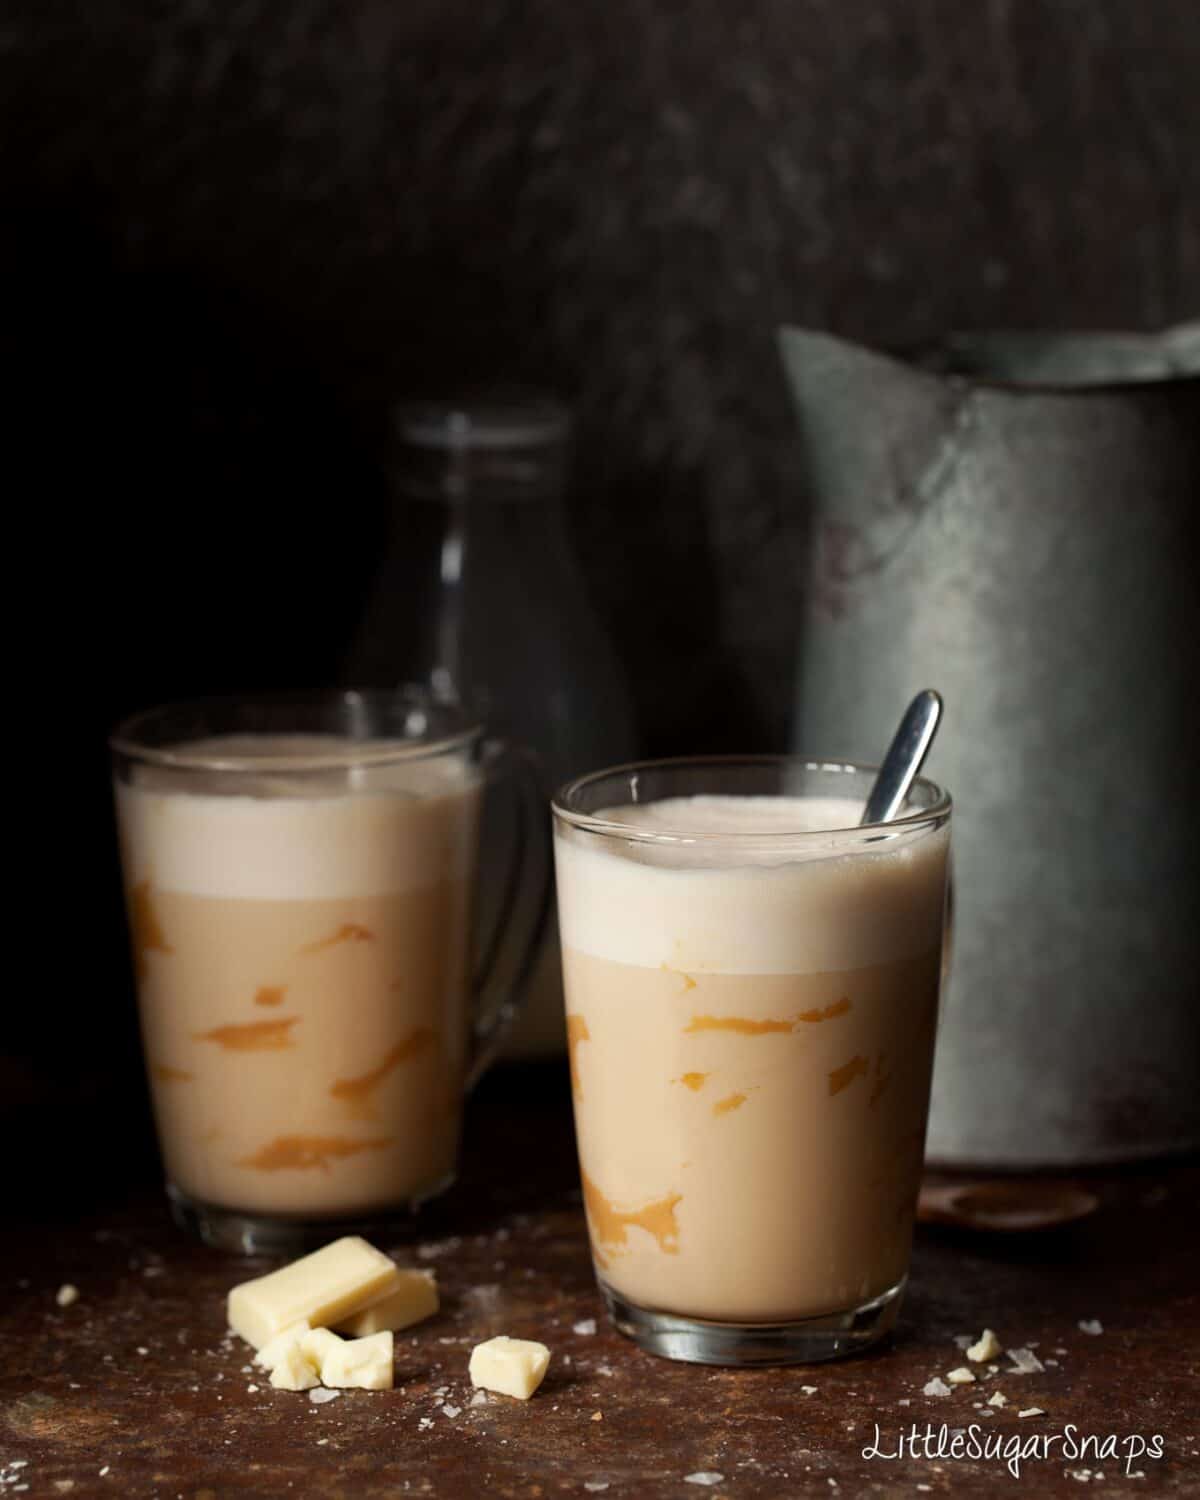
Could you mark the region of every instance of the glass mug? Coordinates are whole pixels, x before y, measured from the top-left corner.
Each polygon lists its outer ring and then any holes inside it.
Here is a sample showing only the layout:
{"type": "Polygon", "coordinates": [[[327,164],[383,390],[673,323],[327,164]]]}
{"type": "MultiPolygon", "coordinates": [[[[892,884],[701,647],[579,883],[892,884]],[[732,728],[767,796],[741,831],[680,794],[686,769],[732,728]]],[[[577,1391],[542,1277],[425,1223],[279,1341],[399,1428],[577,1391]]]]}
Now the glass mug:
{"type": "Polygon", "coordinates": [[[565,786],[554,801],[555,852],[573,1094],[585,1208],[597,1277],[615,1325],[645,1348],[676,1359],[721,1364],[804,1362],[849,1354],[881,1338],[894,1324],[906,1279],[923,1154],[943,961],[951,801],[935,784],[917,780],[900,815],[884,825],[856,826],[875,774],[870,768],[763,756],[650,762],[592,774],[565,786]]]}
{"type": "Polygon", "coordinates": [[[544,924],[550,877],[549,841],[537,778],[524,756],[493,741],[460,709],[416,688],[397,691],[209,701],[155,708],[123,722],[110,739],[122,860],[146,1063],[174,1217],[210,1244],[249,1252],[282,1252],[410,1210],[445,1189],[454,1177],[464,1095],[493,1057],[544,924]],[[487,786],[505,779],[516,831],[506,899],[477,977],[470,970],[481,808],[487,786]]]}

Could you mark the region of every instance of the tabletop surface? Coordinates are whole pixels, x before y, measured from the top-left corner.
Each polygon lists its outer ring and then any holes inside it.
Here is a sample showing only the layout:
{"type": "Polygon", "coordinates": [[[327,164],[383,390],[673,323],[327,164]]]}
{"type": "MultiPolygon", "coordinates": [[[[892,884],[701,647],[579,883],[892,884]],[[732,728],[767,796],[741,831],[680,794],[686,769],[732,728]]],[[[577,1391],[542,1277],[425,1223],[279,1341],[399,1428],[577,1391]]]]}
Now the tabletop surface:
{"type": "Polygon", "coordinates": [[[901,1328],[883,1349],[839,1364],[743,1371],[678,1365],[643,1353],[608,1327],[592,1277],[573,1156],[568,1091],[557,1067],[500,1070],[477,1094],[469,1111],[462,1182],[403,1236],[378,1240],[400,1260],[436,1268],[444,1300],[439,1316],[397,1337],[396,1390],[344,1393],[322,1404],[272,1388],[224,1323],[225,1292],[271,1263],[238,1260],[192,1243],[169,1223],[160,1191],[130,1186],[84,1217],[13,1211],[0,1240],[0,1497],[137,1495],[212,1500],[227,1496],[504,1496],[713,1497],[893,1494],[1076,1495],[1081,1484],[1102,1484],[1105,1495],[1200,1494],[1200,1165],[1176,1163],[1085,1177],[1102,1202],[1091,1218],[1048,1234],[998,1237],[921,1225],[901,1328]],[[498,1333],[543,1340],[554,1354],[545,1383],[529,1403],[473,1393],[466,1371],[472,1345],[498,1333]],[[946,1396],[924,1394],[925,1385],[966,1362],[958,1342],[991,1327],[1007,1349],[1029,1349],[1043,1369],[1019,1374],[1008,1355],[946,1396]],[[68,1281],[80,1289],[75,1304],[60,1308],[55,1292],[68,1281]],[[997,1390],[1008,1399],[1001,1409],[986,1403],[997,1390]]]}

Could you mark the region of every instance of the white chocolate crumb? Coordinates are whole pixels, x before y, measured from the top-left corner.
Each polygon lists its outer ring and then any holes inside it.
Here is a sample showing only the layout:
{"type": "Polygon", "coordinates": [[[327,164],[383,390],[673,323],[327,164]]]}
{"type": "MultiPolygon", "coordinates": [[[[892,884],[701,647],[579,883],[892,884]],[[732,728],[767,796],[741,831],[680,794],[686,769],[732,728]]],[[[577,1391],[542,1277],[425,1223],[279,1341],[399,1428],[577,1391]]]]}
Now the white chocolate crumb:
{"type": "Polygon", "coordinates": [[[1018,1418],[1024,1418],[1040,1415],[1044,1415],[1043,1409],[1035,1407],[1024,1409],[1018,1411],[1018,1418]]]}
{"type": "Polygon", "coordinates": [[[985,1328],[980,1336],[979,1340],[967,1347],[966,1351],[968,1358],[973,1362],[982,1363],[994,1360],[1003,1352],[1003,1348],[993,1331],[989,1328],[985,1328]]]}
{"type": "Polygon", "coordinates": [[[597,1329],[596,1319],[592,1318],[581,1320],[573,1324],[572,1330],[576,1335],[583,1336],[590,1336],[595,1334],[597,1329]]]}
{"type": "Polygon", "coordinates": [[[309,1390],[309,1400],[315,1405],[322,1405],[337,1399],[341,1394],[339,1390],[322,1387],[309,1390]]]}
{"type": "Polygon", "coordinates": [[[952,1385],[963,1385],[976,1382],[975,1374],[964,1365],[947,1372],[945,1379],[952,1385]]]}
{"type": "Polygon", "coordinates": [[[933,1377],[923,1388],[923,1394],[927,1396],[945,1397],[951,1394],[950,1387],[938,1377],[933,1377]]]}
{"type": "Polygon", "coordinates": [[[1008,1357],[1013,1363],[1017,1372],[1025,1374],[1042,1372],[1044,1368],[1041,1362],[1029,1347],[1021,1347],[1007,1350],[1008,1357]]]}
{"type": "Polygon", "coordinates": [[[460,1407],[448,1404],[445,1404],[441,1409],[444,1416],[452,1420],[458,1417],[461,1411],[460,1407]]]}
{"type": "Polygon", "coordinates": [[[1007,1397],[1002,1392],[996,1391],[988,1400],[987,1405],[992,1407],[1001,1408],[1005,1407],[1008,1403],[1007,1397]]]}
{"type": "Polygon", "coordinates": [[[55,1300],[58,1306],[63,1308],[73,1305],[79,1298],[80,1294],[78,1289],[74,1284],[64,1283],[57,1291],[55,1300]]]}
{"type": "Polygon", "coordinates": [[[817,1393],[818,1389],[817,1387],[809,1385],[804,1385],[800,1388],[805,1395],[811,1395],[817,1393]]]}
{"type": "Polygon", "coordinates": [[[1081,1332],[1093,1336],[1098,1336],[1104,1333],[1103,1326],[1099,1319],[1084,1319],[1078,1321],[1078,1326],[1081,1332]]]}
{"type": "Polygon", "coordinates": [[[697,1471],[683,1477],[683,1482],[699,1486],[711,1487],[723,1482],[725,1474],[715,1471],[697,1471]]]}

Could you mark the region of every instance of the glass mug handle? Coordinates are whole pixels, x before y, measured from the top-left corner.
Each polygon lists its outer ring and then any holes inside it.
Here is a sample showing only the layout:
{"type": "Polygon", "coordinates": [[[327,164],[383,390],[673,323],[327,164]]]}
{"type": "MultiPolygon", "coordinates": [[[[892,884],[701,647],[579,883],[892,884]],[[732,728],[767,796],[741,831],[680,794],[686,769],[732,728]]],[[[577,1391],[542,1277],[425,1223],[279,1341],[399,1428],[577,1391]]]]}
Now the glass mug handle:
{"type": "MultiPolygon", "coordinates": [[[[479,948],[480,956],[472,985],[474,1016],[465,1088],[472,1089],[492,1063],[514,1017],[546,929],[551,893],[552,851],[548,802],[542,783],[538,759],[531,751],[497,740],[487,740],[482,747],[481,764],[488,785],[502,779],[511,781],[516,802],[515,831],[503,880],[503,892],[493,929],[479,948]]],[[[479,866],[481,880],[486,866],[481,848],[479,866]]]]}

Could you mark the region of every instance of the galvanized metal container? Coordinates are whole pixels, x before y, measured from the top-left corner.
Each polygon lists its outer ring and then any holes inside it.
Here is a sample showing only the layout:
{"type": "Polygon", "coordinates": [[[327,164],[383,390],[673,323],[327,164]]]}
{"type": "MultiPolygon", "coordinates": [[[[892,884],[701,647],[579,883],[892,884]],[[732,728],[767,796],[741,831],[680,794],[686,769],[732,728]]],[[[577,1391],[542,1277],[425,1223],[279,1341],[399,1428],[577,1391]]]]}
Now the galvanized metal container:
{"type": "Polygon", "coordinates": [[[948,717],[928,769],[955,794],[955,909],[952,975],[940,1038],[929,1140],[931,1161],[1018,1168],[1126,1160],[1200,1146],[1200,834],[1196,812],[1200,756],[1200,524],[1200,324],[1157,337],[996,335],[952,340],[931,367],[871,352],[821,333],[784,330],[781,350],[798,409],[814,518],[811,581],[802,633],[795,748],[877,759],[908,696],[927,685],[944,692],[948,717]]]}

